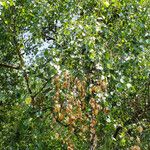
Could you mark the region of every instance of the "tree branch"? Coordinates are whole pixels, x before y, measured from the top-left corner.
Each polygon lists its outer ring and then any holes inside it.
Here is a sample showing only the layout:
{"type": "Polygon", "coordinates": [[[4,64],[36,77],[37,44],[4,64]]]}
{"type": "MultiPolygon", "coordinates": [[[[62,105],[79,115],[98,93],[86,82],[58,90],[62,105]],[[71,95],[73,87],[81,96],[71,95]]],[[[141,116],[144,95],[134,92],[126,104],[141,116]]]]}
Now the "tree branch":
{"type": "Polygon", "coordinates": [[[0,63],[0,67],[13,69],[20,70],[21,69],[20,66],[15,66],[13,65],[0,63]]]}
{"type": "Polygon", "coordinates": [[[37,93],[36,92],[33,96],[34,99],[40,92],[44,91],[43,90],[46,86],[48,82],[46,82],[37,93]]]}
{"type": "Polygon", "coordinates": [[[25,69],[24,68],[25,64],[24,63],[24,59],[23,61],[22,55],[20,49],[20,45],[17,40],[17,32],[16,27],[17,29],[16,24],[17,26],[16,19],[16,15],[17,17],[16,13],[17,14],[15,6],[14,5],[13,12],[15,15],[15,17],[13,19],[13,38],[14,46],[16,49],[17,54],[19,58],[20,63],[20,67],[23,72],[24,77],[27,87],[27,89],[32,99],[32,103],[34,103],[34,98],[32,97],[32,93],[31,89],[29,85],[29,78],[27,73],[25,69]]]}

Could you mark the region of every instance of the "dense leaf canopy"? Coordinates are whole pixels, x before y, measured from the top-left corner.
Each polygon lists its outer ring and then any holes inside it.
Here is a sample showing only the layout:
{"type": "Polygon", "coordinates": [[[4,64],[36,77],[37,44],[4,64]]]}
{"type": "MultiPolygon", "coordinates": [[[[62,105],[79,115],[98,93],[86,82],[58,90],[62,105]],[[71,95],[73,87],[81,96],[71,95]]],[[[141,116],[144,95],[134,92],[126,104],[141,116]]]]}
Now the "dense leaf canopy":
{"type": "Polygon", "coordinates": [[[149,5],[148,0],[31,0],[1,0],[0,3],[0,149],[41,150],[89,150],[124,150],[128,149],[135,150],[148,150],[150,147],[150,119],[149,115],[150,111],[150,43],[150,38],[149,5]]]}

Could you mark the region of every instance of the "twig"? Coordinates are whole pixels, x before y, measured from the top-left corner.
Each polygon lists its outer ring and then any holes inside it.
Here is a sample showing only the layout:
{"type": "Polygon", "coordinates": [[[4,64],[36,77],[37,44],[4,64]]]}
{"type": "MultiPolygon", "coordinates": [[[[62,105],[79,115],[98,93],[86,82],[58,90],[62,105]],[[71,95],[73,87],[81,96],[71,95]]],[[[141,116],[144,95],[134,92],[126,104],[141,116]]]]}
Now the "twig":
{"type": "Polygon", "coordinates": [[[8,68],[13,69],[20,70],[21,69],[20,66],[15,66],[13,65],[0,63],[0,67],[8,68]]]}
{"type": "Polygon", "coordinates": [[[38,92],[33,95],[33,98],[35,98],[39,93],[43,91],[43,90],[46,86],[48,82],[46,82],[38,92]]]}

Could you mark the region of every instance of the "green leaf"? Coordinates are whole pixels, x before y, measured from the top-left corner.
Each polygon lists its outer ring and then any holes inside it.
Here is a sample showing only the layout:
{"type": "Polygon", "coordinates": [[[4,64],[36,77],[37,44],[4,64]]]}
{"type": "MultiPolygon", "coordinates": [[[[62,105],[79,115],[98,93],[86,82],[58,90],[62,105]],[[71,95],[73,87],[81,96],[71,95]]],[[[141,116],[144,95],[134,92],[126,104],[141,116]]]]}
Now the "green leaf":
{"type": "Polygon", "coordinates": [[[28,105],[30,105],[32,101],[32,98],[31,97],[27,97],[25,100],[25,103],[28,105]]]}

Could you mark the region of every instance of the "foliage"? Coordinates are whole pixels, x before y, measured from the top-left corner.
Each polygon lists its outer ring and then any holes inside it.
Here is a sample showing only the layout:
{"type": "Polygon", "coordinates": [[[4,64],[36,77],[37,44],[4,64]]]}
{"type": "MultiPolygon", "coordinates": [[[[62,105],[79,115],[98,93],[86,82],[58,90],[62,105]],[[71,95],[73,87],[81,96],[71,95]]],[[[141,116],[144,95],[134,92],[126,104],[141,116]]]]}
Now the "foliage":
{"type": "Polygon", "coordinates": [[[128,149],[137,150],[147,150],[150,146],[149,114],[150,108],[150,65],[149,61],[150,57],[149,44],[149,5],[148,0],[88,0],[84,1],[76,0],[9,0],[1,0],[0,3],[0,121],[0,149],[59,149],[57,150],[66,149],[71,150],[75,149],[106,150],[128,149]]]}

